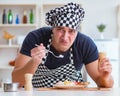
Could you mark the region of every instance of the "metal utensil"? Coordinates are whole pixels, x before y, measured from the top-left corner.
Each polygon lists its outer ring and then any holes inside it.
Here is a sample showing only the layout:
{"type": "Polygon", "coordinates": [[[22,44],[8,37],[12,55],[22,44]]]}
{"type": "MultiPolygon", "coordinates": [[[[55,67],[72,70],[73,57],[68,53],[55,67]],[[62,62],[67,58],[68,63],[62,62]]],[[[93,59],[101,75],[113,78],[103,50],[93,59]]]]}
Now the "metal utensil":
{"type": "Polygon", "coordinates": [[[17,83],[4,83],[3,88],[4,86],[4,92],[13,92],[18,91],[19,83],[15,82],[17,83]]]}
{"type": "MultiPolygon", "coordinates": [[[[56,55],[51,51],[46,49],[47,52],[51,53],[54,57],[59,58],[63,58],[65,57],[61,54],[57,56],[58,55],[56,55]]],[[[40,46],[36,44],[35,44],[36,47],[40,46]]]]}

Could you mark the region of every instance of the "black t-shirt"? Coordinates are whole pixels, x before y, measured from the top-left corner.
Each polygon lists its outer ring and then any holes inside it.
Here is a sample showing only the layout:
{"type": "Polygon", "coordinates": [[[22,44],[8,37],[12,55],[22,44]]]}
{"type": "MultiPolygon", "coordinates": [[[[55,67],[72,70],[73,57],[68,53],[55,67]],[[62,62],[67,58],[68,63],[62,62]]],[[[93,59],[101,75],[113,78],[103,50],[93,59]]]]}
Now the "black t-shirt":
{"type": "MultiPolygon", "coordinates": [[[[97,48],[92,39],[91,39],[87,36],[79,32],[78,32],[77,36],[72,46],[73,54],[73,56],[74,64],[77,70],[80,70],[81,69],[83,64],[85,64],[85,65],[94,61],[98,59],[98,52],[97,48]]],[[[45,47],[49,44],[49,41],[48,41],[51,36],[52,30],[52,28],[50,27],[45,27],[38,29],[31,32],[27,35],[22,45],[20,52],[21,53],[28,56],[32,56],[31,55],[30,53],[31,49],[35,47],[35,44],[38,44],[43,43],[45,47]]],[[[47,59],[45,63],[46,66],[50,69],[54,69],[62,65],[64,65],[70,63],[70,58],[69,60],[70,54],[70,50],[67,51],[61,54],[65,55],[64,56],[64,58],[58,58],[54,57],[51,53],[48,54],[47,59]]],[[[59,54],[51,45],[50,49],[54,54],[59,55],[59,54]]]]}

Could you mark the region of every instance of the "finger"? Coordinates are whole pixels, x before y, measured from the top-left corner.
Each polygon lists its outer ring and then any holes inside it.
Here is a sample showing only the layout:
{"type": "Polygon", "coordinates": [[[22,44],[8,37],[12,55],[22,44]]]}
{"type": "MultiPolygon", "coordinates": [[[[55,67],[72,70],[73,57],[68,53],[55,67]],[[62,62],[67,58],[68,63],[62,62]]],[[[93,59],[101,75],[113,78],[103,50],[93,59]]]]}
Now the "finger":
{"type": "Polygon", "coordinates": [[[102,61],[102,62],[106,62],[110,63],[110,60],[108,58],[104,58],[102,61]]]}
{"type": "Polygon", "coordinates": [[[105,59],[100,62],[100,66],[102,66],[111,65],[112,67],[111,62],[110,64],[109,59],[105,59]]]}
{"type": "Polygon", "coordinates": [[[45,50],[46,49],[44,45],[43,44],[42,42],[40,45],[35,44],[36,47],[40,50],[45,50]]]}
{"type": "Polygon", "coordinates": [[[31,52],[31,56],[35,56],[40,55],[44,56],[46,53],[46,51],[44,50],[39,50],[41,51],[31,52]]]}
{"type": "Polygon", "coordinates": [[[109,69],[107,68],[102,71],[110,73],[112,72],[112,69],[109,69]]]}
{"type": "Polygon", "coordinates": [[[43,46],[36,45],[34,46],[38,46],[34,48],[33,47],[32,52],[36,52],[35,53],[39,51],[40,52],[44,52],[45,51],[45,47],[43,46]]]}
{"type": "Polygon", "coordinates": [[[99,69],[105,71],[106,70],[110,70],[111,72],[112,68],[111,66],[105,66],[99,69]]]}
{"type": "Polygon", "coordinates": [[[107,72],[112,72],[112,66],[109,64],[105,66],[103,66],[99,68],[100,72],[109,71],[107,72]]]}
{"type": "Polygon", "coordinates": [[[106,67],[111,68],[112,68],[112,65],[111,64],[107,62],[103,62],[100,67],[101,68],[108,68],[106,67]]]}
{"type": "Polygon", "coordinates": [[[40,45],[40,46],[44,46],[42,42],[40,45]]]}
{"type": "Polygon", "coordinates": [[[44,56],[44,54],[36,54],[38,55],[33,55],[32,57],[33,59],[39,61],[40,59],[41,61],[44,56]]]}

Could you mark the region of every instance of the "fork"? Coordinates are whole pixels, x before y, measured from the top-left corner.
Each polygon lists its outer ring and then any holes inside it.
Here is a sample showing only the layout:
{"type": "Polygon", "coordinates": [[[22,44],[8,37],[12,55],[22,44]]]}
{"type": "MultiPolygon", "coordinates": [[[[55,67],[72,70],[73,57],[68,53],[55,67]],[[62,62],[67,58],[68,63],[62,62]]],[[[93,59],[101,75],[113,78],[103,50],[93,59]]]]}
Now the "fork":
{"type": "MultiPolygon", "coordinates": [[[[51,53],[54,57],[59,58],[63,58],[65,57],[61,54],[57,56],[58,55],[56,55],[51,51],[46,49],[47,52],[51,53]]],[[[40,45],[36,44],[34,45],[37,47],[40,45]]]]}

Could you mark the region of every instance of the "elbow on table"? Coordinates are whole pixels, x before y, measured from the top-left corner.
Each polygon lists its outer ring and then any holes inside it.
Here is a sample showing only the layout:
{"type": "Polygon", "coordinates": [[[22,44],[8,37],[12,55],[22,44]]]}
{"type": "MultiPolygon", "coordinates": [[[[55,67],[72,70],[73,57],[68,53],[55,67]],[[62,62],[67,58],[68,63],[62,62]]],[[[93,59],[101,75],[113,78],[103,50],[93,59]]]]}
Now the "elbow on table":
{"type": "Polygon", "coordinates": [[[18,82],[19,83],[19,87],[23,87],[25,83],[24,84],[25,80],[23,80],[22,76],[21,78],[21,75],[16,74],[15,70],[13,70],[12,75],[12,82],[18,82]]]}

